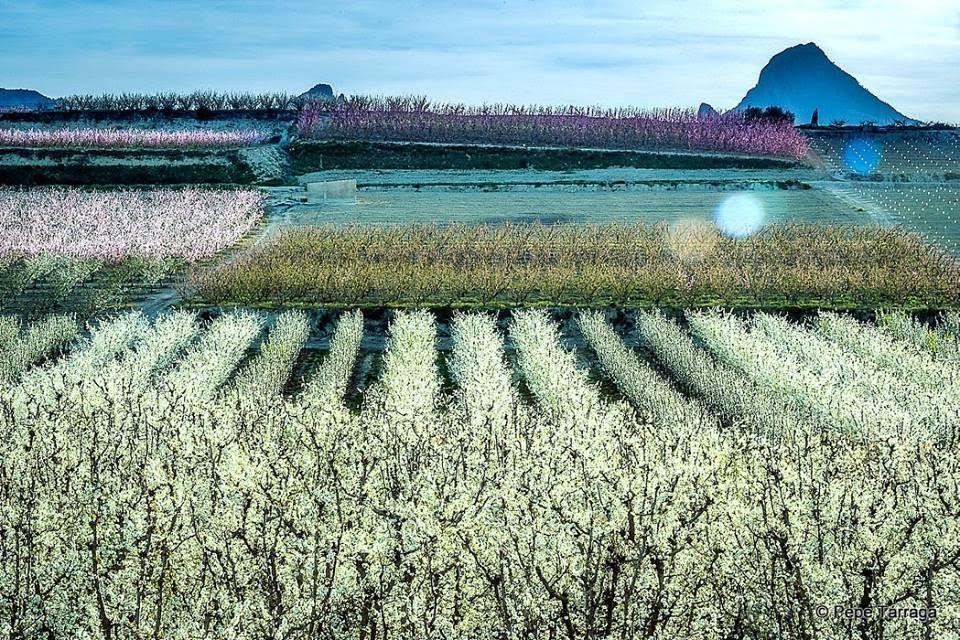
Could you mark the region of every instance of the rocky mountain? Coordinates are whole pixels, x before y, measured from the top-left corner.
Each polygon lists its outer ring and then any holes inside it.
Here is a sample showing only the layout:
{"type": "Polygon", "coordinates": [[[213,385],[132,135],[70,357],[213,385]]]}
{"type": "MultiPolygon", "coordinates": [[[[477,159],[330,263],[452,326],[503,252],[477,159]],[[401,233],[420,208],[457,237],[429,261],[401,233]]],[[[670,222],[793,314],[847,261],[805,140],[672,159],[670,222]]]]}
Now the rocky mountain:
{"type": "Polygon", "coordinates": [[[866,89],[852,76],[833,63],[817,45],[811,42],[789,48],[775,55],[761,71],[757,85],[749,91],[735,109],[742,110],[751,107],[763,108],[777,106],[793,113],[797,124],[809,124],[816,110],[820,125],[829,125],[841,121],[848,125],[871,123],[878,125],[890,125],[899,122],[906,124],[918,124],[918,122],[904,115],[866,89]]]}
{"type": "Polygon", "coordinates": [[[23,89],[10,89],[0,88],[0,110],[32,110],[53,108],[55,105],[55,101],[33,90],[23,89]]]}
{"type": "Polygon", "coordinates": [[[302,95],[304,97],[310,97],[323,100],[332,100],[334,97],[332,86],[328,84],[321,83],[316,85],[302,95]]]}
{"type": "Polygon", "coordinates": [[[699,106],[697,114],[698,119],[706,119],[718,117],[720,115],[714,107],[707,103],[703,102],[699,106]]]}

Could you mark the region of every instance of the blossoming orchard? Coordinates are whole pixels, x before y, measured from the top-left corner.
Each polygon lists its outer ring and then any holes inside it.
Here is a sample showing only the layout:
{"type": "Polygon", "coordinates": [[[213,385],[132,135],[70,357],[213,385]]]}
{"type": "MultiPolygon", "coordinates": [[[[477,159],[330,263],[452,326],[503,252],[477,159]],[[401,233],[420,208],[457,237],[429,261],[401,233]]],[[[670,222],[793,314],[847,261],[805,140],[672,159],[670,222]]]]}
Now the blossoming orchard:
{"type": "MultiPolygon", "coordinates": [[[[583,312],[570,322],[585,336],[607,391],[560,341],[560,326],[542,311],[517,311],[503,330],[489,313],[455,313],[450,351],[438,355],[436,318],[427,312],[398,312],[391,321],[386,351],[357,411],[344,405],[365,331],[358,311],[339,316],[327,355],[291,391],[288,378],[310,332],[304,312],[287,311],[270,322],[252,312],[230,312],[210,322],[183,310],[149,320],[136,311],[99,320],[77,342],[64,346],[76,321],[50,317],[4,333],[2,411],[5,524],[0,571],[10,632],[29,636],[43,629],[80,636],[212,635],[218,637],[358,637],[387,632],[405,637],[524,637],[531,633],[570,638],[617,636],[842,635],[847,621],[813,616],[814,603],[858,603],[862,606],[936,608],[938,615],[920,626],[935,637],[956,626],[958,478],[960,361],[954,316],[939,331],[935,348],[900,318],[874,327],[827,313],[808,326],[761,314],[749,321],[712,311],[688,315],[689,330],[654,311],[638,314],[635,325],[654,355],[646,362],[625,345],[601,312],[583,312]]],[[[888,633],[911,632],[914,621],[887,622],[888,633]]]]}
{"type": "Polygon", "coordinates": [[[331,105],[322,102],[307,104],[300,114],[297,128],[303,136],[355,139],[420,141],[435,142],[587,147],[619,149],[641,148],[739,152],[803,158],[807,152],[807,142],[789,123],[753,121],[734,113],[703,118],[688,109],[633,110],[629,109],[559,108],[494,104],[474,107],[457,104],[432,104],[424,98],[400,98],[370,99],[359,98],[331,105]]]}
{"type": "MultiPolygon", "coordinates": [[[[743,49],[728,60],[714,29],[758,20],[750,7],[657,7],[578,10],[554,2],[498,3],[496,23],[484,7],[346,3],[334,12],[273,2],[269,12],[200,4],[115,1],[79,21],[70,2],[0,7],[0,23],[14,45],[0,47],[8,84],[52,55],[71,62],[35,89],[0,89],[0,637],[15,640],[924,640],[960,639],[960,130],[882,101],[811,42],[775,54],[738,105],[724,84],[743,70],[743,49]],[[261,91],[292,77],[298,64],[343,83],[261,91]],[[666,13],[676,20],[624,41],[616,20],[641,31],[666,13]],[[182,86],[199,77],[228,89],[247,83],[259,93],[182,86]],[[365,41],[382,30],[399,30],[385,50],[365,41]],[[661,70],[711,77],[685,87],[661,70]],[[67,49],[78,28],[96,52],[67,49]],[[150,43],[176,26],[175,51],[150,43]],[[349,30],[360,32],[362,45],[336,51],[349,30]],[[96,94],[129,78],[130,91],[96,94]],[[44,32],[22,34],[27,16],[44,32]],[[650,62],[664,48],[684,54],[650,62]],[[84,79],[107,59],[111,69],[84,79]],[[7,64],[28,51],[29,65],[7,64]]],[[[952,108],[944,88],[921,83],[922,56],[942,43],[942,15],[934,32],[910,36],[925,46],[890,59],[925,89],[928,108],[952,108]]],[[[864,43],[895,42],[895,33],[874,34],[860,8],[825,2],[818,19],[856,26],[864,43]]],[[[776,24],[738,39],[748,49],[777,40],[776,24]]],[[[887,22],[914,26],[935,11],[911,8],[911,17],[887,22]]],[[[781,26],[810,22],[772,9],[781,26]]]]}
{"type": "Polygon", "coordinates": [[[100,129],[66,129],[44,130],[38,129],[16,130],[0,130],[0,146],[27,147],[105,148],[191,148],[244,146],[262,143],[269,138],[266,134],[255,130],[222,132],[214,131],[165,131],[132,129],[124,130],[101,130],[100,129]]]}
{"type": "Polygon", "coordinates": [[[180,257],[190,260],[211,256],[234,243],[250,230],[262,213],[263,196],[255,190],[205,190],[189,189],[128,190],[93,192],[70,189],[0,189],[0,256],[9,258],[49,255],[117,260],[132,256],[149,258],[180,257]]]}

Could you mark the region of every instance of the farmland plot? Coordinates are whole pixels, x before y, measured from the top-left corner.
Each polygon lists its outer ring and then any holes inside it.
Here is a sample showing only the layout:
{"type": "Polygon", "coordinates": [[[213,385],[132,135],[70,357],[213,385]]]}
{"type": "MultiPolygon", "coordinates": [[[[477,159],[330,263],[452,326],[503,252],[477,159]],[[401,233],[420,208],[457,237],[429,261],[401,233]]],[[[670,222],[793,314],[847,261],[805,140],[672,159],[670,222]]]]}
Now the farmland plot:
{"type": "Polygon", "coordinates": [[[620,307],[750,305],[844,308],[879,306],[949,308],[957,305],[958,264],[941,250],[900,229],[875,226],[773,225],[750,237],[732,240],[707,223],[690,222],[671,225],[610,224],[602,225],[370,225],[283,228],[224,263],[190,270],[190,284],[204,303],[223,304],[331,306],[482,306],[492,307],[615,305],[620,307]]]}
{"type": "Polygon", "coordinates": [[[60,307],[83,312],[110,307],[170,280],[185,264],[207,259],[235,243],[248,233],[263,215],[264,195],[254,190],[164,189],[100,191],[60,188],[0,189],[0,291],[3,295],[0,309],[34,312],[60,307]]]}
{"type": "Polygon", "coordinates": [[[934,131],[930,132],[906,132],[869,135],[835,134],[820,134],[811,136],[811,144],[835,180],[815,183],[817,187],[868,213],[875,222],[899,225],[923,234],[955,255],[960,255],[960,187],[957,182],[960,177],[960,136],[954,131],[934,131]]]}
{"type": "Polygon", "coordinates": [[[807,152],[807,141],[790,123],[752,120],[734,112],[701,119],[693,109],[651,109],[530,106],[503,104],[474,106],[432,103],[424,98],[352,96],[343,102],[308,104],[298,115],[297,127],[299,135],[305,138],[361,140],[414,141],[437,143],[466,143],[620,149],[674,149],[708,151],[726,151],[801,159],[807,152]]]}
{"type": "Polygon", "coordinates": [[[872,134],[866,133],[844,133],[818,132],[809,135],[811,147],[823,161],[826,168],[832,172],[870,179],[890,179],[928,181],[949,179],[960,171],[960,135],[955,131],[908,131],[872,134]]]}
{"type": "Polygon", "coordinates": [[[870,212],[872,220],[886,224],[899,225],[923,234],[956,256],[960,254],[960,185],[951,182],[929,183],[877,183],[845,182],[831,185],[827,188],[833,195],[870,212]]]}
{"type": "Polygon", "coordinates": [[[262,214],[263,195],[253,190],[155,189],[148,190],[91,191],[52,188],[48,189],[0,189],[0,257],[26,257],[40,255],[52,255],[117,261],[129,257],[157,258],[176,257],[192,260],[207,257],[232,244],[248,231],[262,214]]]}
{"type": "Polygon", "coordinates": [[[559,338],[559,327],[545,311],[516,312],[504,333],[489,314],[455,314],[450,353],[437,353],[437,318],[424,311],[397,311],[389,328],[386,352],[358,411],[343,403],[364,331],[359,312],[342,314],[326,357],[309,369],[295,392],[281,391],[309,330],[301,311],[273,318],[233,311],[208,322],[183,311],[150,321],[137,312],[102,319],[61,355],[69,327],[55,316],[26,326],[0,319],[0,359],[9,383],[0,390],[0,537],[0,625],[6,635],[63,637],[203,634],[209,637],[334,637],[370,635],[522,638],[542,634],[560,637],[845,637],[850,621],[809,615],[813,606],[895,607],[937,614],[855,621],[858,634],[913,638],[944,636],[960,622],[960,457],[957,442],[960,366],[922,332],[955,338],[956,317],[932,329],[892,315],[875,327],[834,313],[802,325],[761,313],[747,320],[712,312],[689,315],[689,330],[655,312],[640,313],[634,325],[646,350],[631,350],[599,312],[582,313],[577,324],[597,358],[598,371],[623,393],[609,399],[559,338]]]}
{"type": "Polygon", "coordinates": [[[256,130],[236,131],[159,130],[155,129],[108,129],[74,128],[45,129],[37,128],[24,129],[0,128],[0,147],[37,148],[116,149],[180,148],[185,149],[219,147],[234,147],[261,144],[270,138],[268,133],[256,130]]]}
{"type": "MultiPolygon", "coordinates": [[[[754,191],[751,184],[718,185],[709,183],[652,185],[648,188],[572,186],[552,183],[511,188],[508,184],[496,183],[475,188],[421,186],[415,189],[406,187],[413,178],[404,177],[400,187],[372,186],[359,190],[355,200],[292,205],[287,220],[290,224],[396,224],[404,223],[483,224],[517,224],[536,223],[551,224],[670,223],[689,220],[712,221],[717,207],[733,192],[748,191],[764,210],[766,224],[803,223],[846,224],[866,221],[854,206],[825,191],[780,189],[761,182],[754,191]]],[[[473,180],[482,181],[484,177],[476,174],[473,180]]]]}

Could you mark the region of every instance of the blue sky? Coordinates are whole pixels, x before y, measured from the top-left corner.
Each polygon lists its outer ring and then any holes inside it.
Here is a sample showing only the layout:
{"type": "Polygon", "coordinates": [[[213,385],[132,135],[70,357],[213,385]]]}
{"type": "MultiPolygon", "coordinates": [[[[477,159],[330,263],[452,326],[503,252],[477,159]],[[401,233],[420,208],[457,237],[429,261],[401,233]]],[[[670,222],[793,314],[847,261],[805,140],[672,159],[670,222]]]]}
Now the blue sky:
{"type": "Polygon", "coordinates": [[[814,40],[834,61],[899,110],[918,119],[960,122],[960,2],[956,0],[905,0],[757,2],[705,0],[440,0],[266,1],[178,0],[42,1],[0,0],[0,86],[35,88],[52,97],[76,92],[158,91],[200,89],[302,91],[318,82],[330,82],[339,93],[424,94],[434,99],[476,103],[493,101],[652,106],[695,106],[704,100],[722,108],[732,107],[755,82],[760,69],[772,55],[789,46],[814,40]]]}

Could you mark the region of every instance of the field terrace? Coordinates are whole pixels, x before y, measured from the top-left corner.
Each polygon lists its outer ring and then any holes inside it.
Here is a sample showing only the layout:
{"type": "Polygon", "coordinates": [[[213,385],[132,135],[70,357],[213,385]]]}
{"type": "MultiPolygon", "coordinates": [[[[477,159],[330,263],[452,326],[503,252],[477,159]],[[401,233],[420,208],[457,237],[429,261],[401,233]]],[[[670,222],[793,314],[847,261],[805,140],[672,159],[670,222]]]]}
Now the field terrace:
{"type": "Polygon", "coordinates": [[[890,306],[928,309],[955,308],[960,302],[960,264],[919,237],[899,229],[867,226],[791,225],[770,226],[757,235],[737,240],[724,236],[709,222],[667,225],[621,224],[593,225],[389,225],[287,228],[220,264],[193,270],[187,288],[201,304],[324,306],[444,306],[511,307],[536,306],[717,306],[861,308],[890,306]]]}
{"type": "Polygon", "coordinates": [[[94,191],[64,188],[41,188],[33,189],[0,189],[0,308],[32,315],[56,307],[86,315],[101,309],[122,305],[134,294],[177,278],[185,265],[212,258],[244,237],[263,217],[264,194],[256,190],[197,188],[94,191]]]}
{"type": "Polygon", "coordinates": [[[353,97],[343,102],[307,104],[300,113],[296,129],[303,138],[543,146],[616,149],[687,150],[766,155],[802,159],[808,152],[806,140],[790,123],[755,120],[733,113],[700,118],[694,110],[684,109],[644,110],[502,105],[467,106],[458,104],[433,104],[423,98],[381,98],[353,97]]]}

